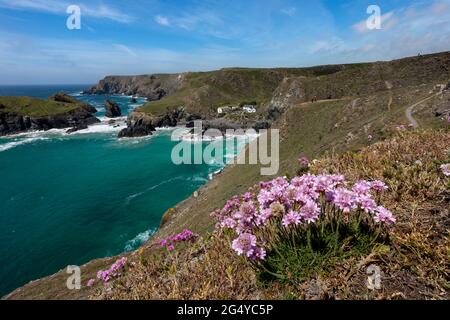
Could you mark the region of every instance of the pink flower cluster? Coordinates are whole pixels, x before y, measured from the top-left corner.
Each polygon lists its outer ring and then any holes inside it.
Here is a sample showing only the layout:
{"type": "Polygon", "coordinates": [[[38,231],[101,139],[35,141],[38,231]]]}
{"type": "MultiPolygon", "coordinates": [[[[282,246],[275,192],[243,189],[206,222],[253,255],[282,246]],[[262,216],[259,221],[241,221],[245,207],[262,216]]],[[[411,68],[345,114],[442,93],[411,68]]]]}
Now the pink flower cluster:
{"type": "Polygon", "coordinates": [[[190,230],[187,229],[182,232],[173,236],[170,236],[158,242],[161,247],[166,247],[169,251],[173,251],[175,247],[174,248],[175,243],[184,242],[189,242],[187,241],[194,242],[198,237],[199,236],[190,230]]]}
{"type": "MultiPolygon", "coordinates": [[[[113,264],[112,264],[110,268],[106,270],[99,270],[97,273],[97,278],[101,280],[106,283],[110,281],[112,279],[121,275],[121,272],[124,268],[126,264],[127,258],[123,257],[119,259],[113,264]]],[[[96,280],[92,279],[88,281],[88,286],[92,286],[96,280]]]]}
{"type": "Polygon", "coordinates": [[[298,159],[298,164],[299,162],[300,167],[305,168],[307,168],[309,165],[309,161],[307,157],[305,156],[303,156],[298,159]]]}
{"type": "Polygon", "coordinates": [[[450,163],[446,163],[448,164],[444,164],[440,166],[440,167],[442,171],[445,176],[450,176],[450,163]]]}
{"type": "Polygon", "coordinates": [[[331,206],[340,213],[347,214],[358,211],[369,215],[375,223],[390,225],[396,221],[391,212],[385,208],[378,205],[375,200],[374,194],[381,194],[388,187],[381,181],[359,181],[350,188],[346,188],[347,183],[343,175],[315,175],[308,174],[288,180],[280,177],[268,182],[261,182],[257,193],[246,193],[241,197],[235,196],[227,202],[222,210],[217,210],[211,214],[217,219],[216,229],[233,229],[239,236],[232,242],[232,247],[239,255],[243,255],[253,260],[260,260],[266,257],[265,244],[257,241],[256,231],[264,229],[273,222],[278,223],[278,228],[305,227],[315,223],[326,214],[325,208],[331,206]]]}

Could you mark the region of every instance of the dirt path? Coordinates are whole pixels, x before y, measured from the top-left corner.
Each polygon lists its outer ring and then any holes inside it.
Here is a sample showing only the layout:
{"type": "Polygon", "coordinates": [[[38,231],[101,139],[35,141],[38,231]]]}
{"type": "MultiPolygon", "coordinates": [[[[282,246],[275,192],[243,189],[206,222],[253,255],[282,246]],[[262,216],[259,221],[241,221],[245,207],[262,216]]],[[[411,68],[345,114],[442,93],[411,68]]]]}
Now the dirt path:
{"type": "Polygon", "coordinates": [[[441,92],[434,94],[410,106],[405,110],[405,114],[409,122],[414,128],[418,128],[419,126],[418,122],[417,121],[413,116],[412,113],[413,115],[414,108],[423,103],[441,94],[441,92]]]}

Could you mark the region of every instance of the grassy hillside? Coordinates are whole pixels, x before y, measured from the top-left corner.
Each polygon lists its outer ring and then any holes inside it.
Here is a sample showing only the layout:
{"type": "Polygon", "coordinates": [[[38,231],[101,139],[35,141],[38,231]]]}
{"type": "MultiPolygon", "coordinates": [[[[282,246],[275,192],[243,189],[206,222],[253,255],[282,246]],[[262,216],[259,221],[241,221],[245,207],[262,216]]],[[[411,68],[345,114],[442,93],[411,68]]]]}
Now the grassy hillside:
{"type": "MultiPolygon", "coordinates": [[[[329,151],[340,152],[351,150],[356,151],[368,145],[391,136],[398,124],[407,124],[404,112],[407,106],[427,96],[434,85],[403,88],[361,98],[350,98],[312,103],[302,103],[290,108],[272,127],[280,129],[280,175],[295,175],[297,168],[297,160],[300,155],[305,155],[311,158],[316,158],[329,151]],[[391,96],[393,102],[389,107],[391,96]],[[373,139],[368,139],[371,134],[373,139]]],[[[235,194],[244,192],[248,188],[261,180],[260,165],[235,165],[227,168],[222,173],[200,190],[198,198],[190,198],[166,214],[167,224],[159,231],[157,236],[164,236],[186,228],[190,228],[199,232],[209,231],[213,223],[208,213],[223,205],[225,201],[235,194]]],[[[446,122],[434,120],[432,127],[444,127],[446,122]]],[[[430,107],[427,114],[431,113],[430,107]]]]}
{"type": "Polygon", "coordinates": [[[0,105],[4,106],[0,110],[1,112],[5,112],[12,113],[25,116],[36,117],[52,116],[66,113],[76,109],[80,107],[80,104],[72,103],[57,102],[48,100],[45,100],[27,97],[10,97],[4,96],[0,98],[0,105]]]}
{"type": "Polygon", "coordinates": [[[278,96],[284,97],[289,96],[295,97],[294,101],[288,98],[289,103],[310,101],[312,97],[316,96],[320,99],[338,99],[349,96],[360,97],[395,88],[402,88],[446,81],[450,78],[450,52],[425,56],[408,58],[388,62],[384,62],[323,66],[307,68],[251,69],[241,68],[232,68],[209,72],[184,73],[182,85],[176,90],[158,101],[151,101],[140,109],[147,113],[156,115],[162,113],[168,108],[184,106],[192,113],[215,115],[217,107],[224,105],[238,105],[245,101],[257,101],[262,111],[271,106],[278,96]]]}

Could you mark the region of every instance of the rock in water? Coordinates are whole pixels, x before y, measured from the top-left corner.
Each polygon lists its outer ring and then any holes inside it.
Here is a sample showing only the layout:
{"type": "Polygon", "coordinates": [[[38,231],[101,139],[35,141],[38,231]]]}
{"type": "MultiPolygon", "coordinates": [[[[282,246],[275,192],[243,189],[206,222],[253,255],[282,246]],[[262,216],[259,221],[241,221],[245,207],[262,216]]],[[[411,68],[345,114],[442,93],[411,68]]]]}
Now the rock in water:
{"type": "Polygon", "coordinates": [[[137,103],[137,99],[134,97],[133,96],[130,100],[130,103],[137,103]]]}
{"type": "Polygon", "coordinates": [[[67,134],[70,134],[78,131],[81,130],[87,129],[89,127],[85,124],[82,124],[71,128],[66,131],[67,134]]]}
{"type": "Polygon", "coordinates": [[[121,110],[118,104],[110,100],[106,100],[105,105],[105,109],[106,111],[105,116],[109,118],[112,118],[119,117],[122,115],[121,110]]]}
{"type": "Polygon", "coordinates": [[[152,135],[152,132],[156,130],[152,123],[152,118],[144,115],[142,117],[138,116],[134,116],[139,113],[132,113],[129,117],[127,125],[129,125],[119,133],[118,138],[131,137],[140,137],[145,136],[152,135]]]}

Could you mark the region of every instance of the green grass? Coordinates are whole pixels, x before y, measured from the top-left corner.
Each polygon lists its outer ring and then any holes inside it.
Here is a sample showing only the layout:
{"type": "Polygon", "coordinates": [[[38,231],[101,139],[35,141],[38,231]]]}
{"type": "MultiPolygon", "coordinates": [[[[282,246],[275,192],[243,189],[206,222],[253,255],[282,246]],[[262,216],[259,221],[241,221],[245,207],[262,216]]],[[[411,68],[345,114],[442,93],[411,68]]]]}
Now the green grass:
{"type": "Polygon", "coordinates": [[[327,222],[309,226],[308,230],[300,233],[291,232],[290,238],[282,237],[283,241],[277,242],[268,255],[266,260],[258,266],[259,270],[258,276],[260,281],[267,284],[274,280],[277,280],[285,284],[296,284],[309,278],[314,274],[321,276],[326,275],[329,269],[332,269],[335,263],[350,257],[357,257],[367,255],[378,245],[383,243],[376,230],[372,229],[368,226],[360,223],[355,219],[349,222],[339,224],[327,222]]]}
{"type": "Polygon", "coordinates": [[[207,72],[194,72],[186,74],[183,84],[178,90],[158,101],[148,102],[140,111],[156,115],[163,113],[169,108],[183,106],[192,113],[199,113],[203,115],[212,115],[216,113],[217,107],[225,105],[239,105],[247,101],[257,101],[259,105],[268,107],[275,91],[281,89],[281,94],[287,94],[286,90],[293,89],[289,85],[296,79],[295,89],[302,93],[301,102],[310,101],[312,97],[317,96],[320,100],[329,98],[338,99],[350,96],[359,97],[374,95],[387,90],[387,82],[397,89],[428,84],[444,83],[448,82],[448,73],[442,72],[442,65],[448,63],[449,52],[427,56],[408,58],[390,62],[365,63],[342,65],[329,65],[304,68],[282,68],[266,69],[244,68],[230,68],[207,72]]]}
{"type": "Polygon", "coordinates": [[[52,116],[66,113],[76,109],[80,107],[80,104],[65,103],[52,101],[33,98],[27,97],[0,97],[0,103],[5,107],[0,110],[3,112],[7,112],[34,117],[52,116]]]}

